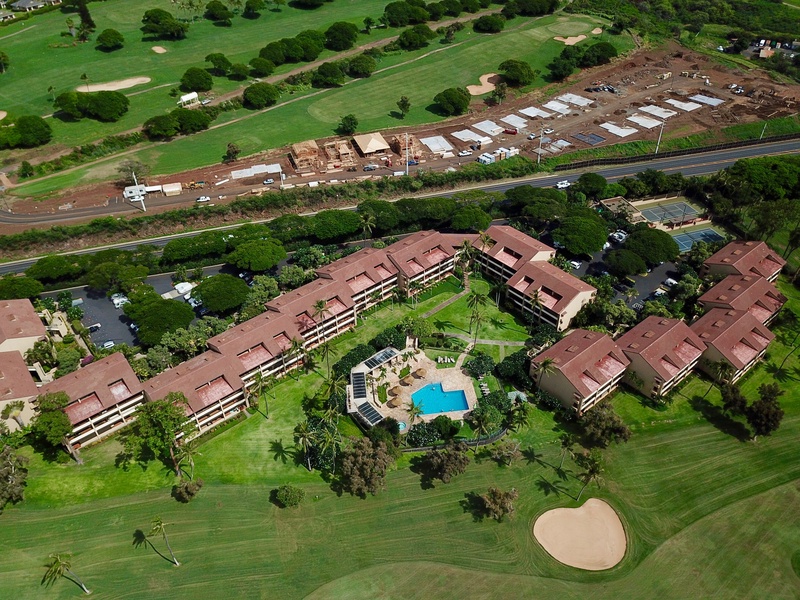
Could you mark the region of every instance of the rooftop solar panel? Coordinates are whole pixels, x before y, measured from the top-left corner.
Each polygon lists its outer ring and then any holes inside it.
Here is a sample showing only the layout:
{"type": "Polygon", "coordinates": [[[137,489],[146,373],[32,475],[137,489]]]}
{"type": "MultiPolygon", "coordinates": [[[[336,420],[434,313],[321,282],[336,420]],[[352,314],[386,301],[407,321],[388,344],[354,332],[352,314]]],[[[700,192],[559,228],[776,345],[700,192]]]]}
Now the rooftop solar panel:
{"type": "Polygon", "coordinates": [[[364,373],[351,373],[351,380],[353,391],[353,397],[356,399],[363,399],[367,398],[367,388],[366,381],[364,373]]]}
{"type": "Polygon", "coordinates": [[[371,370],[375,368],[381,364],[389,360],[398,354],[394,348],[386,348],[374,355],[370,358],[364,363],[367,368],[371,370]]]}
{"type": "Polygon", "coordinates": [[[369,404],[365,402],[357,407],[358,412],[362,415],[371,426],[373,426],[380,422],[384,418],[374,407],[369,404]]]}

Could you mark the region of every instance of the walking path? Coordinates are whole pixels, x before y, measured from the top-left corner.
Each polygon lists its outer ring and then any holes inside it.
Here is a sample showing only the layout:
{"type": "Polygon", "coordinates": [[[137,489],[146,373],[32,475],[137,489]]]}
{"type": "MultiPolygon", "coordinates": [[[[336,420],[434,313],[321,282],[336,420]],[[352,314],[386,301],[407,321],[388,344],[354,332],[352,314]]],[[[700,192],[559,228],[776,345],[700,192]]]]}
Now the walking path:
{"type": "MultiPolygon", "coordinates": [[[[477,344],[483,345],[506,346],[524,347],[527,342],[521,341],[491,340],[477,338],[477,344]]],[[[450,333],[446,333],[447,336],[469,341],[471,346],[474,339],[473,336],[465,334],[450,333]]]]}
{"type": "Polygon", "coordinates": [[[460,292],[452,297],[433,308],[425,312],[420,318],[428,318],[452,304],[457,301],[462,297],[470,292],[470,285],[468,281],[465,289],[460,292]]]}

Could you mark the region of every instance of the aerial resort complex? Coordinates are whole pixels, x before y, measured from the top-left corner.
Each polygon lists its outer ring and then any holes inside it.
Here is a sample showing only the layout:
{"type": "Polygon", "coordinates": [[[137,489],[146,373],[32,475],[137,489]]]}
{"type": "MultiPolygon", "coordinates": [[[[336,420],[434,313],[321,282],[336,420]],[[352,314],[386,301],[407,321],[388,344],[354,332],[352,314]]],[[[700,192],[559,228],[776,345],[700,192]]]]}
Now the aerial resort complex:
{"type": "Polygon", "coordinates": [[[438,600],[532,598],[797,598],[800,587],[800,386],[800,5],[797,0],[720,0],[714,5],[611,3],[607,0],[216,0],[193,2],[118,0],[0,0],[0,566],[0,598],[279,598],[289,600],[438,600]]]}

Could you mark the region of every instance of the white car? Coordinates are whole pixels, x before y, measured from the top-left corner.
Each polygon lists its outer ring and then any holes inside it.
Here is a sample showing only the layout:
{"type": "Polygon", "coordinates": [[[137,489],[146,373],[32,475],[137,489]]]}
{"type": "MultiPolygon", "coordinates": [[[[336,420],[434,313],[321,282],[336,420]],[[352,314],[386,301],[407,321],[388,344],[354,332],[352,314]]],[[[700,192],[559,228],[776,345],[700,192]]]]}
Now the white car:
{"type": "Polygon", "coordinates": [[[116,293],[111,296],[112,303],[113,303],[116,309],[120,309],[124,305],[130,303],[130,301],[125,295],[120,293],[116,293]]]}
{"type": "Polygon", "coordinates": [[[472,155],[474,153],[470,150],[463,150],[458,153],[459,158],[460,157],[464,157],[472,155]]]}
{"type": "Polygon", "coordinates": [[[209,196],[201,196],[196,199],[196,202],[201,203],[208,202],[211,200],[209,196]]]}
{"type": "Polygon", "coordinates": [[[107,340],[109,341],[104,341],[100,346],[101,349],[110,349],[114,347],[116,343],[112,340],[107,340]]]}
{"type": "Polygon", "coordinates": [[[194,287],[191,283],[187,282],[181,282],[176,284],[175,285],[175,289],[180,295],[184,295],[189,293],[194,287]]]}
{"type": "Polygon", "coordinates": [[[570,261],[569,260],[569,265],[574,269],[576,270],[581,268],[582,266],[582,262],[574,260],[570,261]]]}
{"type": "Polygon", "coordinates": [[[554,133],[554,129],[550,128],[545,128],[543,131],[544,134],[550,134],[554,133]]]}
{"type": "Polygon", "coordinates": [[[557,182],[556,187],[558,189],[565,189],[570,187],[571,183],[567,180],[564,180],[557,182]]]}
{"type": "Polygon", "coordinates": [[[198,299],[193,297],[189,297],[188,300],[189,305],[193,308],[198,308],[201,304],[202,306],[202,301],[198,299]]]}
{"type": "Polygon", "coordinates": [[[273,178],[269,178],[263,181],[264,186],[265,185],[269,185],[274,184],[274,180],[273,178]]]}
{"type": "Polygon", "coordinates": [[[662,283],[669,288],[671,288],[677,285],[678,283],[679,282],[672,278],[668,278],[662,283]]]}
{"type": "Polygon", "coordinates": [[[537,135],[534,133],[530,133],[527,137],[528,140],[532,140],[537,138],[537,135]]]}

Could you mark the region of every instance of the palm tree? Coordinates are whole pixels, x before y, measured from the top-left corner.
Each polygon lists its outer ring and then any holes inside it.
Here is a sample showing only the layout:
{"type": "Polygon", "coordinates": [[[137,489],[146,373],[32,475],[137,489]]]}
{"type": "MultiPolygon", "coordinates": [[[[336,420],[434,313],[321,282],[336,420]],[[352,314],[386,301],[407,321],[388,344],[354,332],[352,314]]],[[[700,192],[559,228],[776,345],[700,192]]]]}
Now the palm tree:
{"type": "Polygon", "coordinates": [[[477,415],[474,412],[472,417],[476,441],[474,448],[474,453],[477,454],[480,438],[489,434],[492,423],[489,421],[488,416],[485,411],[477,411],[477,415]]]}
{"type": "MultiPolygon", "coordinates": [[[[324,380],[323,385],[320,389],[320,393],[323,398],[327,399],[336,394],[344,392],[346,385],[345,377],[339,376],[329,376],[324,380]]],[[[338,412],[337,417],[338,419],[338,412]]]]}
{"type": "Polygon", "coordinates": [[[466,290],[469,283],[469,267],[474,256],[474,247],[468,239],[465,239],[458,248],[457,253],[458,260],[463,272],[463,285],[466,290]]]}
{"type": "Polygon", "coordinates": [[[531,405],[526,402],[522,402],[515,406],[511,413],[510,420],[510,427],[516,431],[528,425],[531,411],[531,405]]]}
{"type": "Polygon", "coordinates": [[[425,413],[421,404],[415,403],[413,399],[411,399],[407,408],[410,424],[413,426],[417,419],[421,417],[425,413]]]}
{"type": "Polygon", "coordinates": [[[18,425],[20,429],[24,429],[25,424],[21,417],[22,412],[26,406],[25,401],[19,400],[11,402],[4,407],[0,415],[4,419],[13,418],[18,425]]]}
{"type": "Polygon", "coordinates": [[[86,73],[83,73],[80,77],[81,81],[85,82],[87,87],[87,92],[91,91],[90,90],[89,83],[90,79],[86,73]]]}
{"type": "Polygon", "coordinates": [[[320,446],[322,451],[325,452],[330,451],[332,455],[332,472],[336,472],[335,465],[337,450],[340,440],[338,429],[335,427],[326,427],[322,432],[322,436],[320,440],[320,446]]]}
{"type": "Polygon", "coordinates": [[[593,481],[599,484],[603,470],[600,454],[596,449],[591,452],[580,456],[580,465],[584,468],[584,472],[579,477],[583,480],[584,484],[576,500],[578,503],[586,487],[593,481]]]}
{"type": "Polygon", "coordinates": [[[312,471],[310,450],[313,447],[317,440],[317,433],[311,429],[307,420],[306,420],[296,426],[294,432],[294,442],[299,445],[306,459],[308,470],[312,471]]]}
{"type": "Polygon", "coordinates": [[[321,357],[326,361],[328,376],[329,378],[331,373],[330,358],[333,352],[333,348],[329,340],[324,340],[317,348],[317,349],[321,357]]]}
{"type": "Polygon", "coordinates": [[[558,469],[559,472],[563,467],[564,460],[567,455],[574,456],[574,453],[572,448],[576,441],[575,436],[569,433],[565,433],[560,436],[561,450],[562,450],[561,459],[558,469]]]}
{"type": "Polygon", "coordinates": [[[369,239],[375,226],[376,222],[375,215],[368,213],[363,215],[362,216],[362,231],[363,237],[365,241],[369,239]]]}
{"type": "Polygon", "coordinates": [[[483,251],[487,249],[492,247],[495,243],[491,236],[485,231],[481,231],[478,235],[479,235],[479,240],[480,250],[483,251]]]}
{"type": "Polygon", "coordinates": [[[292,358],[297,357],[302,353],[304,347],[302,341],[296,338],[292,338],[290,343],[289,354],[292,358]]]}
{"type": "Polygon", "coordinates": [[[488,296],[476,291],[471,291],[467,296],[467,305],[472,311],[472,315],[470,321],[470,333],[472,333],[472,323],[476,314],[481,306],[482,307],[487,305],[489,301],[488,296]]]}
{"type": "Polygon", "coordinates": [[[554,360],[548,357],[543,359],[540,363],[534,363],[534,371],[537,376],[537,387],[540,387],[541,381],[544,376],[554,373],[556,369],[554,360]]]}
{"type": "Polygon", "coordinates": [[[181,566],[174,554],[169,543],[166,528],[168,524],[164,522],[160,516],[155,516],[151,522],[152,527],[148,537],[160,535],[162,536],[175,566],[181,566]]]}
{"type": "Polygon", "coordinates": [[[71,554],[59,554],[55,553],[48,555],[52,562],[47,566],[47,570],[42,579],[42,583],[48,587],[63,577],[69,576],[87,595],[92,593],[77,575],[71,570],[71,554]]]}
{"type": "Polygon", "coordinates": [[[474,347],[477,343],[479,331],[480,326],[485,322],[486,318],[485,313],[477,309],[472,313],[470,324],[470,329],[474,324],[475,330],[473,344],[474,347]]]}
{"type": "Polygon", "coordinates": [[[184,462],[188,463],[190,470],[189,477],[190,481],[193,480],[194,474],[195,464],[194,460],[196,456],[203,456],[198,450],[197,444],[194,440],[181,445],[178,451],[178,464],[180,465],[184,462]]]}
{"type": "Polygon", "coordinates": [[[49,86],[48,89],[48,93],[51,94],[53,102],[55,101],[55,93],[54,95],[55,90],[54,86],[49,86]]]}
{"type": "MultiPolygon", "coordinates": [[[[536,317],[537,322],[541,323],[541,310],[543,305],[541,300],[540,291],[537,289],[532,292],[530,296],[530,302],[533,309],[534,314],[536,317]]],[[[533,321],[531,321],[531,331],[533,331],[533,321]]]]}
{"type": "Polygon", "coordinates": [[[498,281],[492,286],[492,290],[495,294],[495,302],[498,308],[500,308],[500,300],[501,296],[505,296],[509,287],[507,283],[503,281],[498,281]]]}
{"type": "Polygon", "coordinates": [[[412,304],[415,308],[418,302],[418,297],[417,299],[418,294],[423,288],[422,284],[418,281],[412,281],[409,285],[409,289],[410,293],[409,295],[412,301],[412,304]]]}
{"type": "Polygon", "coordinates": [[[703,397],[706,397],[716,383],[725,384],[733,372],[733,367],[726,360],[721,360],[712,363],[708,366],[712,376],[712,380],[710,385],[703,397]]]}

